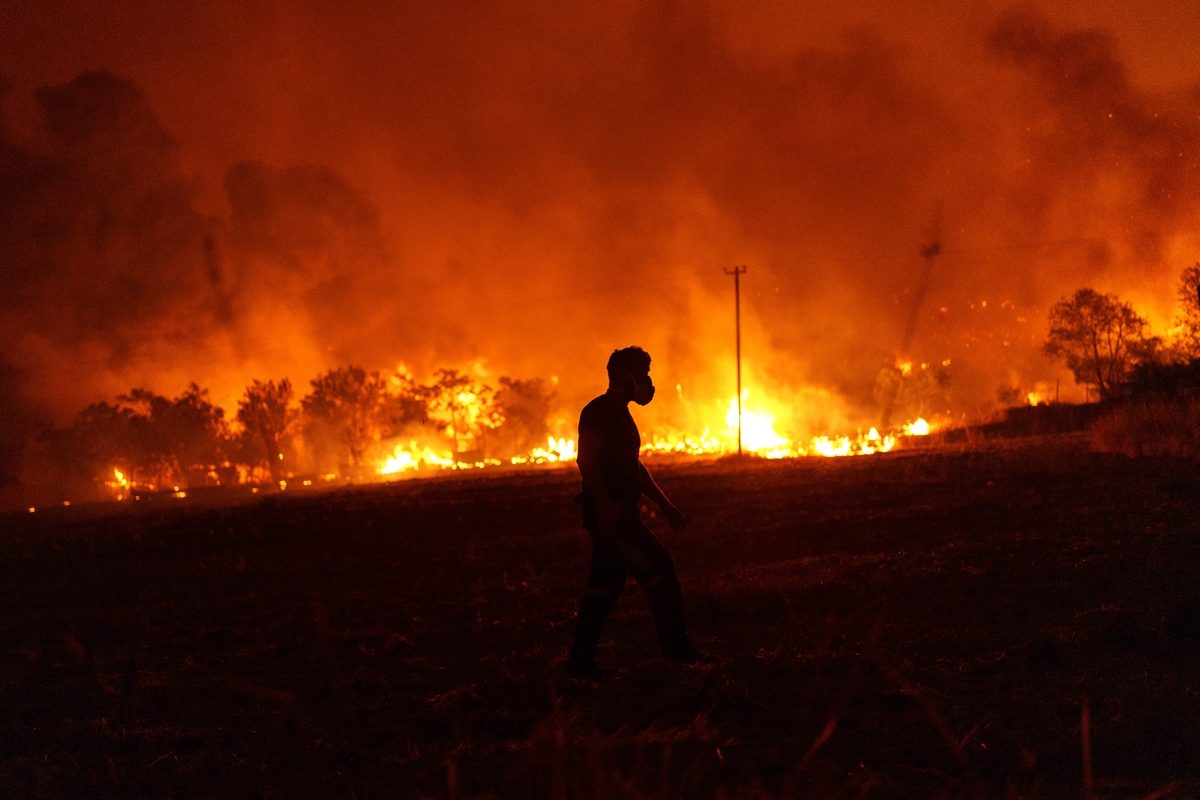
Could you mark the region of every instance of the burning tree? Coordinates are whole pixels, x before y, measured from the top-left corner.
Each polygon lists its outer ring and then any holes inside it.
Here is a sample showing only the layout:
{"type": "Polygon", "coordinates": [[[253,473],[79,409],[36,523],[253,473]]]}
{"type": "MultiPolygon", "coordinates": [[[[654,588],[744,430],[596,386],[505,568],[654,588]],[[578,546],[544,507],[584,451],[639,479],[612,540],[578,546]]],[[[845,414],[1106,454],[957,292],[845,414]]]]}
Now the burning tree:
{"type": "Polygon", "coordinates": [[[377,372],[367,373],[360,367],[351,366],[328,371],[311,381],[312,391],[301,402],[305,420],[305,431],[309,444],[317,450],[328,450],[331,444],[340,463],[347,463],[354,472],[360,471],[371,445],[379,440],[384,431],[388,398],[387,385],[377,372]],[[343,456],[348,457],[348,462],[341,462],[343,456]]]}
{"type": "Polygon", "coordinates": [[[290,449],[290,441],[299,414],[293,405],[293,390],[290,381],[285,378],[277,383],[273,380],[263,382],[255,379],[246,389],[243,399],[239,401],[237,417],[248,433],[260,440],[264,448],[261,454],[266,462],[274,481],[278,484],[285,476],[283,469],[285,449],[290,449]]]}
{"type": "Polygon", "coordinates": [[[490,386],[477,382],[470,377],[452,369],[441,369],[437,371],[438,379],[429,389],[429,416],[454,443],[454,452],[462,453],[477,449],[479,438],[485,429],[493,429],[502,424],[505,418],[495,402],[495,392],[490,386]]]}
{"type": "Polygon", "coordinates": [[[42,434],[42,440],[47,443],[48,453],[59,470],[65,486],[73,493],[88,495],[104,482],[133,481],[137,469],[146,469],[141,450],[135,443],[133,433],[133,409],[101,402],[89,405],[75,417],[70,427],[49,429],[42,434]]]}
{"type": "Polygon", "coordinates": [[[1181,306],[1181,313],[1176,321],[1179,331],[1178,346],[1183,355],[1191,359],[1200,358],[1200,261],[1193,266],[1187,267],[1182,273],[1177,289],[1177,296],[1181,306]]]}
{"type": "Polygon", "coordinates": [[[545,445],[548,434],[548,419],[554,399],[554,394],[543,379],[515,379],[500,377],[501,388],[495,393],[495,403],[503,418],[503,424],[495,429],[496,438],[501,440],[499,445],[513,454],[525,454],[535,447],[545,445]]]}
{"type": "Polygon", "coordinates": [[[209,402],[207,390],[192,382],[178,398],[170,399],[145,389],[134,389],[118,398],[118,404],[96,403],[84,409],[67,429],[49,431],[45,436],[56,461],[75,476],[95,481],[117,482],[131,487],[139,483],[154,489],[168,484],[195,486],[227,468],[228,437],[223,410],[209,402]]]}
{"type": "Polygon", "coordinates": [[[915,365],[911,362],[904,362],[893,366],[884,367],[877,376],[873,394],[875,400],[886,407],[889,403],[907,419],[927,418],[938,409],[945,409],[951,382],[950,374],[943,368],[926,363],[915,365]]]}
{"type": "Polygon", "coordinates": [[[1063,298],[1051,308],[1049,316],[1050,332],[1044,347],[1047,354],[1064,360],[1078,382],[1097,387],[1100,398],[1107,399],[1127,377],[1131,369],[1138,361],[1152,357],[1160,340],[1147,336],[1148,323],[1133,310],[1132,306],[1115,295],[1099,293],[1089,288],[1079,289],[1070,299],[1063,298]]]}
{"type": "Polygon", "coordinates": [[[143,389],[134,389],[127,395],[120,396],[117,400],[134,409],[130,421],[132,437],[145,465],[155,472],[155,486],[163,486],[168,479],[186,485],[204,484],[226,460],[224,452],[227,438],[227,430],[223,409],[213,405],[208,397],[208,391],[192,382],[180,396],[172,400],[143,389]]]}
{"type": "Polygon", "coordinates": [[[392,385],[386,396],[383,416],[385,424],[384,438],[395,438],[411,432],[429,422],[429,403],[433,392],[432,388],[417,383],[407,374],[395,374],[390,381],[392,385]]]}

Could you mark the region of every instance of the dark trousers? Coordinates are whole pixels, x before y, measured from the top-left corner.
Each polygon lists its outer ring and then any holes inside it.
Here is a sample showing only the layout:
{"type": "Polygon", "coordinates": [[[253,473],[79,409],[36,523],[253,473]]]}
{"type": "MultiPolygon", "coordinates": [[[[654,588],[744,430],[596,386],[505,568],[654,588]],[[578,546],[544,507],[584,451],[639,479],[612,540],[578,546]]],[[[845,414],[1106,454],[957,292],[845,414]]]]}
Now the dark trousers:
{"type": "Polygon", "coordinates": [[[593,547],[586,589],[580,602],[570,659],[575,663],[588,663],[595,658],[604,622],[622,593],[628,576],[632,576],[647,593],[663,653],[667,657],[686,657],[695,651],[687,632],[681,590],[672,559],[663,545],[639,519],[635,517],[620,521],[615,537],[599,532],[597,525],[588,525],[593,547]]]}

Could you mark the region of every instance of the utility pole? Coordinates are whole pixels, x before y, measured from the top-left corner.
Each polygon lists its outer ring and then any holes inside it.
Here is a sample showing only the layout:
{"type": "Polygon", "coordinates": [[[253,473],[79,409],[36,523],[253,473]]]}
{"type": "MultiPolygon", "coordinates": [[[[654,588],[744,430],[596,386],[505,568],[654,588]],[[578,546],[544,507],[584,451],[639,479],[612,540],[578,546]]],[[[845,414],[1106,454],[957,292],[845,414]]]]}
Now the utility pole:
{"type": "Polygon", "coordinates": [[[735,320],[736,342],[737,407],[738,411],[738,455],[742,456],[742,398],[741,375],[740,340],[740,275],[746,273],[746,265],[731,269],[724,269],[724,274],[733,276],[735,281],[735,320]]]}

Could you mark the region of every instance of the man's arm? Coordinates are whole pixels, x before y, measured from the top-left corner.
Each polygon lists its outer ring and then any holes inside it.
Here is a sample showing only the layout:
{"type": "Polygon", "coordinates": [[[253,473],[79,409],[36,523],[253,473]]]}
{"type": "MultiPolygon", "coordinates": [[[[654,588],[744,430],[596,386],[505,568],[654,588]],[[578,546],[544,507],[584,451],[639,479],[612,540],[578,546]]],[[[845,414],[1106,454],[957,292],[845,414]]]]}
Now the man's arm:
{"type": "Polygon", "coordinates": [[[650,474],[643,464],[639,461],[639,481],[641,493],[647,497],[657,505],[663,513],[673,531],[678,531],[685,526],[686,522],[682,514],[669,500],[655,482],[650,474]]]}

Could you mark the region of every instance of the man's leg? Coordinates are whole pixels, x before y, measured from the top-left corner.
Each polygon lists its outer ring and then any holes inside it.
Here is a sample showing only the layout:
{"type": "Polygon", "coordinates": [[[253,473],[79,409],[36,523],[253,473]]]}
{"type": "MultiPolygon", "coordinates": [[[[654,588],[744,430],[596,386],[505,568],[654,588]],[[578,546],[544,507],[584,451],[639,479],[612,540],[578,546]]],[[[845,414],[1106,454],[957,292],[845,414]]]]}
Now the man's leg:
{"type": "Polygon", "coordinates": [[[593,549],[587,584],[580,602],[574,633],[574,640],[568,660],[568,670],[583,671],[595,663],[599,640],[605,620],[615,605],[625,585],[627,574],[623,556],[610,542],[606,542],[592,532],[593,549]]]}
{"type": "Polygon", "coordinates": [[[654,617],[663,654],[667,659],[694,662],[699,656],[687,632],[681,589],[672,558],[658,539],[640,520],[625,527],[617,543],[627,560],[629,572],[647,592],[652,613],[654,617]]]}

